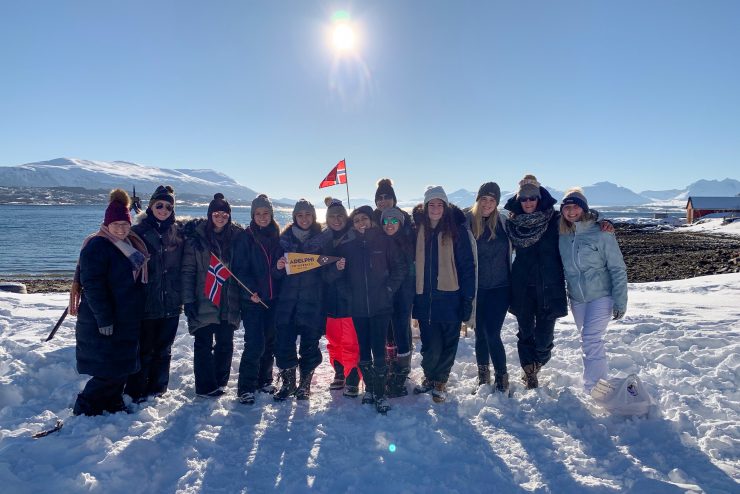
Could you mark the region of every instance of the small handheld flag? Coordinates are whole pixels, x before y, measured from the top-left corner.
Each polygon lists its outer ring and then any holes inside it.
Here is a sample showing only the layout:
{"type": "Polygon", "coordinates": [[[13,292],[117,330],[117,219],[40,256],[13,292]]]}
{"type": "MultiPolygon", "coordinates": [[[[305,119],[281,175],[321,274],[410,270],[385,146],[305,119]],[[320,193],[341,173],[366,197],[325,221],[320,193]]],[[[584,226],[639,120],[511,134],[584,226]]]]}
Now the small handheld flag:
{"type": "Polygon", "coordinates": [[[337,164],[329,173],[323,180],[319,186],[319,188],[323,188],[335,185],[343,184],[347,184],[346,163],[344,159],[337,163],[337,164]]]}
{"type": "Polygon", "coordinates": [[[228,268],[211,252],[209,267],[206,277],[205,284],[205,296],[218,307],[220,307],[220,302],[221,290],[224,283],[232,274],[228,268]]]}
{"type": "Polygon", "coordinates": [[[285,254],[286,260],[286,273],[289,275],[296,274],[314,269],[337,261],[341,258],[338,257],[312,254],[294,253],[290,252],[285,254]]]}

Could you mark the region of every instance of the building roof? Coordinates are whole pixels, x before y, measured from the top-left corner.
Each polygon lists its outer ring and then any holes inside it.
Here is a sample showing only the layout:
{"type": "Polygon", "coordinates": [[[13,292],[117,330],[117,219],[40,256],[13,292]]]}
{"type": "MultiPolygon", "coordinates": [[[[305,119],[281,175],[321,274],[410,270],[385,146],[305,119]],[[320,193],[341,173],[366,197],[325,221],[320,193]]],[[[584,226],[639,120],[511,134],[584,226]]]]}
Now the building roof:
{"type": "Polygon", "coordinates": [[[711,210],[735,210],[740,211],[740,196],[722,197],[709,197],[689,196],[686,208],[688,208],[690,204],[694,209],[711,210]]]}

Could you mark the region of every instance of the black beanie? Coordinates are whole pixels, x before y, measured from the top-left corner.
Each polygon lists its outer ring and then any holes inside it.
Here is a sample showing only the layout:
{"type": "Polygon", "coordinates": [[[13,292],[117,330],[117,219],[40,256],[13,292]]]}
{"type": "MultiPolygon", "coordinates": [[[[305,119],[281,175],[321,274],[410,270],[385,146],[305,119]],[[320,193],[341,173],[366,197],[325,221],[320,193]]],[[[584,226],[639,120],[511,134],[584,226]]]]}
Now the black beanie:
{"type": "Polygon", "coordinates": [[[174,206],[175,200],[174,190],[170,185],[164,186],[160,185],[150,197],[149,206],[150,208],[156,201],[160,200],[165,201],[169,203],[174,206]]]}
{"type": "Polygon", "coordinates": [[[354,217],[360,214],[365,214],[372,222],[374,214],[373,213],[373,209],[367,205],[363,205],[353,210],[350,216],[350,221],[354,221],[354,217]]]}
{"type": "Polygon", "coordinates": [[[210,203],[208,209],[208,216],[209,221],[213,212],[221,211],[231,214],[231,208],[229,203],[225,199],[223,193],[215,193],[213,199],[210,203]]]}
{"type": "Polygon", "coordinates": [[[396,195],[394,190],[392,186],[393,184],[392,180],[388,178],[382,178],[377,183],[377,189],[375,195],[375,203],[377,204],[378,199],[380,195],[384,195],[392,197],[394,206],[396,205],[397,201],[396,195]]]}
{"type": "Polygon", "coordinates": [[[481,185],[478,192],[476,197],[476,201],[480,200],[480,198],[484,196],[488,196],[492,197],[496,200],[497,204],[500,202],[500,194],[501,196],[500,188],[498,184],[494,182],[488,182],[481,185]]]}

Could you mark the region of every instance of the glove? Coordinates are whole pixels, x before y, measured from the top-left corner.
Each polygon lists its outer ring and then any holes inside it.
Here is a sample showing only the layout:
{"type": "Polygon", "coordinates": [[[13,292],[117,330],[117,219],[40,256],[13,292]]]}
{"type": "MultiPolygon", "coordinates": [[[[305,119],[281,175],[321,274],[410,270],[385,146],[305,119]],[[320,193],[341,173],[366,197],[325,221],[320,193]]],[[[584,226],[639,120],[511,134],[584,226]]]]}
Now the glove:
{"type": "Polygon", "coordinates": [[[113,325],[111,325],[107,326],[99,327],[99,333],[104,336],[112,336],[113,332],[113,325]]]}
{"type": "Polygon", "coordinates": [[[613,311],[613,320],[618,320],[622,318],[625,314],[626,313],[626,309],[620,309],[614,308],[613,311]]]}
{"type": "Polygon", "coordinates": [[[473,306],[473,298],[463,298],[461,306],[461,313],[460,311],[461,320],[464,322],[469,320],[472,314],[473,306]]]}
{"type": "Polygon", "coordinates": [[[184,305],[184,310],[185,314],[188,319],[197,319],[198,313],[198,307],[197,302],[190,302],[185,304],[184,305]]]}

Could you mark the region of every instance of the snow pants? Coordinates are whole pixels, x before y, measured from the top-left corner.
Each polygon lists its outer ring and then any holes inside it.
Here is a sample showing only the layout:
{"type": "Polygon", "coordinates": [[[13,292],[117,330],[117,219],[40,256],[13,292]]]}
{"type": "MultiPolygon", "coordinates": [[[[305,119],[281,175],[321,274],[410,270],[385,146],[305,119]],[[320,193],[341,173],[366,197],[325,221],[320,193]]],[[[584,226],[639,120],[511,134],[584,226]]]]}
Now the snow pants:
{"type": "Polygon", "coordinates": [[[244,349],[240,360],[237,395],[239,396],[246,392],[254,393],[256,389],[271,384],[273,379],[273,373],[275,338],[275,310],[276,304],[272,303],[268,310],[260,304],[256,304],[251,301],[242,306],[242,321],[244,329],[244,349]]]}
{"type": "Polygon", "coordinates": [[[123,392],[127,377],[125,376],[108,378],[93,376],[86,384],[82,392],[78,394],[73,410],[74,415],[84,415],[91,416],[100,415],[104,412],[114,413],[125,410],[125,405],[123,399],[123,392]]]}
{"type": "Polygon", "coordinates": [[[386,351],[386,337],[388,326],[390,322],[390,314],[382,314],[371,317],[353,317],[352,319],[357,333],[360,355],[360,364],[372,365],[374,372],[377,376],[385,376],[387,368],[385,355],[386,351]]]}
{"type": "Polygon", "coordinates": [[[537,298],[534,288],[527,291],[526,309],[524,314],[517,316],[518,328],[518,341],[517,345],[520,363],[522,367],[537,362],[543,365],[547,363],[551,357],[551,352],[554,346],[554,328],[557,319],[551,318],[538,308],[537,298]]]}
{"type": "Polygon", "coordinates": [[[348,317],[338,318],[326,317],[326,328],[327,348],[329,355],[330,364],[336,369],[340,366],[348,380],[350,385],[356,385],[359,381],[357,373],[360,356],[360,351],[357,333],[352,318],[348,317]],[[351,374],[353,379],[349,380],[351,374]],[[357,383],[353,381],[357,378],[357,383]]]}
{"type": "Polygon", "coordinates": [[[149,396],[165,394],[168,387],[172,348],[179,324],[179,316],[165,318],[142,320],[139,341],[139,355],[141,366],[139,372],[129,376],[124,391],[135,401],[149,396]]]}
{"type": "Polygon", "coordinates": [[[446,383],[455,360],[459,341],[461,321],[449,322],[435,322],[419,321],[421,342],[422,368],[425,376],[428,380],[446,383]]]}
{"type": "Polygon", "coordinates": [[[476,303],[476,323],[475,332],[476,336],[475,347],[476,360],[478,365],[489,365],[492,361],[496,374],[502,374],[507,372],[506,353],[501,337],[501,330],[510,302],[510,286],[487,289],[478,289],[476,303]]]}
{"type": "Polygon", "coordinates": [[[412,305],[415,294],[415,278],[409,277],[403,283],[394,296],[393,305],[393,314],[391,318],[393,340],[396,346],[398,355],[403,356],[410,354],[412,341],[411,322],[412,305]]]}
{"type": "Polygon", "coordinates": [[[582,303],[571,301],[571,308],[577,327],[581,331],[582,355],[584,370],[583,374],[584,388],[588,394],[601,377],[606,379],[608,371],[608,364],[606,356],[604,338],[608,324],[612,317],[613,305],[613,297],[607,296],[588,302],[582,303]]]}
{"type": "Polygon", "coordinates": [[[275,355],[277,367],[281,370],[288,369],[298,366],[301,374],[306,374],[315,370],[322,361],[322,356],[319,346],[319,342],[321,335],[321,328],[313,328],[306,326],[302,326],[292,323],[277,326],[275,355]],[[300,341],[298,350],[296,350],[296,344],[298,336],[300,336],[300,341]]]}
{"type": "Polygon", "coordinates": [[[229,379],[233,354],[233,342],[235,327],[224,320],[220,324],[209,325],[198,329],[194,334],[194,363],[195,389],[197,394],[207,394],[227,385],[229,379]]]}

